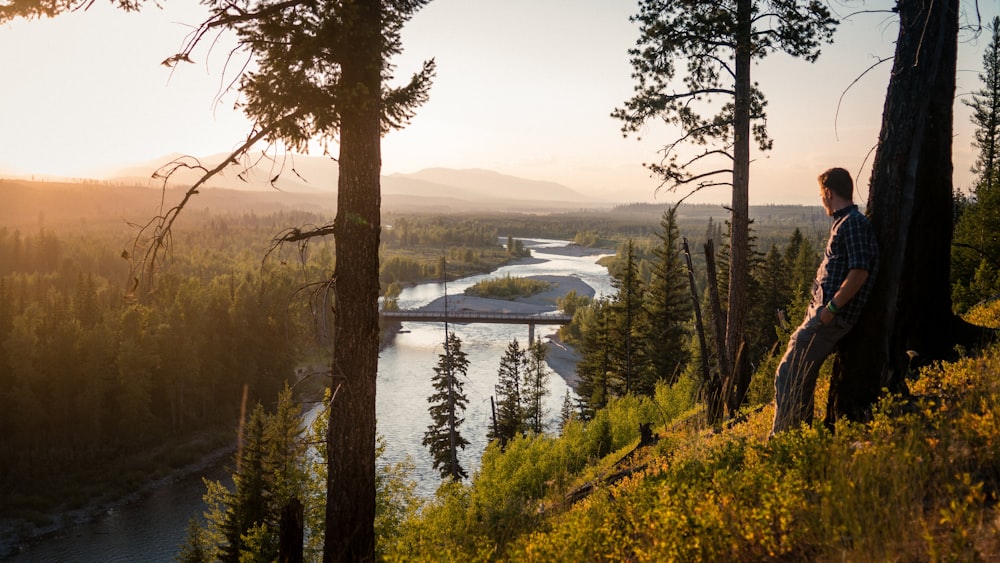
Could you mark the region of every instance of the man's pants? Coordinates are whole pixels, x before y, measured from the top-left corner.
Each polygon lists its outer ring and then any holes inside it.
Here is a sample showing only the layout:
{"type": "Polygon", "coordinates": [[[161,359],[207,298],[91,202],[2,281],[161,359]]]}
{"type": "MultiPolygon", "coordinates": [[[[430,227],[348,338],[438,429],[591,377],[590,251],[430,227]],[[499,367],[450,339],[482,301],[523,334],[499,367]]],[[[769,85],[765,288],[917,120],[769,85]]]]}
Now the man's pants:
{"type": "Polygon", "coordinates": [[[852,327],[840,317],[836,315],[829,324],[825,325],[819,319],[824,306],[810,306],[805,319],[800,327],[791,335],[787,349],[776,371],[775,386],[776,410],[773,424],[772,435],[790,428],[796,428],[803,423],[811,424],[814,412],[814,394],[819,371],[825,359],[833,352],[838,341],[846,335],[852,327]]]}

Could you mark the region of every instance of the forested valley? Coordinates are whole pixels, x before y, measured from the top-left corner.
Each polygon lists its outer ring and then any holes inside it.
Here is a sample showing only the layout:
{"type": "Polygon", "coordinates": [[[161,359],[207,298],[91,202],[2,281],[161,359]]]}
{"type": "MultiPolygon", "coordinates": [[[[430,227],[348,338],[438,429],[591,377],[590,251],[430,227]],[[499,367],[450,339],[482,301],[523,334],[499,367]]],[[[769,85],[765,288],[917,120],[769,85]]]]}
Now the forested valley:
{"type": "MultiPolygon", "coordinates": [[[[155,276],[155,290],[140,298],[128,296],[130,255],[140,223],[159,200],[159,191],[121,187],[20,182],[3,193],[8,214],[0,231],[0,392],[5,408],[0,412],[2,512],[6,518],[43,524],[56,512],[114,498],[199,461],[213,452],[232,450],[241,421],[258,403],[273,409],[283,386],[293,387],[298,401],[317,401],[322,394],[328,362],[329,303],[321,281],[328,279],[336,261],[331,241],[315,241],[307,246],[274,246],[274,239],[291,227],[326,224],[330,217],[289,207],[261,207],[257,194],[247,194],[244,210],[230,200],[221,212],[206,207],[186,214],[175,230],[168,259],[155,276]]],[[[508,237],[574,239],[580,244],[623,249],[627,240],[636,240],[636,265],[648,281],[663,205],[624,205],[611,209],[552,215],[459,214],[446,217],[392,210],[384,212],[380,276],[384,292],[412,283],[484,272],[518,256],[504,247],[508,237]]],[[[818,209],[793,206],[760,207],[760,239],[784,246],[791,225],[815,225],[814,238],[824,223],[818,209]]],[[[694,245],[722,234],[724,210],[717,206],[687,206],[677,218],[694,245]]],[[[566,330],[566,342],[586,348],[579,341],[580,325],[566,330]]],[[[696,256],[700,287],[706,287],[702,256],[696,256]]],[[[610,267],[617,270],[625,259],[620,252],[610,267]]]]}
{"type": "MultiPolygon", "coordinates": [[[[990,356],[928,373],[915,390],[947,401],[977,401],[980,405],[941,411],[932,401],[904,418],[891,397],[874,414],[879,433],[845,423],[834,436],[819,426],[760,444],[770,420],[774,364],[805,306],[807,291],[822,251],[827,220],[818,207],[766,206],[752,208],[749,355],[754,375],[739,412],[725,424],[705,424],[713,379],[717,373],[706,243],[713,241],[721,266],[714,283],[724,288],[728,227],[722,207],[630,204],[608,209],[544,215],[460,213],[442,216],[393,210],[383,212],[380,282],[388,296],[402,286],[492,270],[524,253],[513,240],[551,238],[605,248],[617,294],[592,300],[569,295],[559,305],[575,319],[558,334],[580,354],[576,394],[565,398],[559,431],[542,432],[521,419],[488,447],[475,474],[457,480],[444,476],[435,499],[416,497],[407,465],[378,464],[378,557],[391,560],[477,557],[484,549],[503,559],[537,554],[562,560],[648,549],[649,558],[803,556],[842,545],[838,529],[856,530],[854,553],[871,553],[880,538],[859,532],[888,521],[897,537],[908,537],[908,523],[842,499],[862,499],[889,481],[915,519],[928,493],[946,504],[919,552],[986,553],[982,540],[961,540],[983,523],[981,507],[992,495],[975,471],[994,466],[996,430],[990,422],[997,395],[990,356]],[[701,344],[691,295],[703,310],[701,344]],[[936,459],[920,471],[905,459],[936,459]],[[925,424],[938,428],[931,436],[910,433],[925,424]],[[960,448],[962,453],[943,456],[939,447],[960,448]],[[674,532],[651,532],[668,521],[674,532]],[[698,529],[700,548],[689,540],[698,529]],[[684,263],[686,243],[692,270],[684,263]]],[[[50,523],[63,511],[108,501],[220,452],[239,470],[235,490],[210,483],[208,523],[192,522],[181,560],[276,553],[278,515],[292,496],[306,503],[306,529],[322,529],[322,466],[310,462],[305,445],[322,443],[324,416],[313,429],[300,428],[299,412],[322,398],[328,379],[330,315],[325,285],[336,260],[330,241],[275,247],[273,240],[293,226],[326,225],[328,215],[295,209],[204,209],[183,217],[149,296],[129,298],[129,260],[141,210],[109,213],[116,189],[98,206],[68,222],[44,207],[53,194],[35,183],[38,200],[22,200],[23,222],[0,227],[0,426],[2,514],[22,528],[50,523]],[[253,447],[234,455],[237,435],[253,447]],[[244,511],[258,497],[257,518],[244,511]]],[[[956,297],[986,286],[984,275],[955,278],[956,297]]],[[[981,324],[996,323],[997,311],[981,305],[972,313],[981,324]]],[[[306,554],[318,558],[320,535],[310,534],[306,554]]],[[[964,218],[986,228],[973,212],[964,218]]],[[[892,544],[883,553],[908,549],[892,544]]]]}

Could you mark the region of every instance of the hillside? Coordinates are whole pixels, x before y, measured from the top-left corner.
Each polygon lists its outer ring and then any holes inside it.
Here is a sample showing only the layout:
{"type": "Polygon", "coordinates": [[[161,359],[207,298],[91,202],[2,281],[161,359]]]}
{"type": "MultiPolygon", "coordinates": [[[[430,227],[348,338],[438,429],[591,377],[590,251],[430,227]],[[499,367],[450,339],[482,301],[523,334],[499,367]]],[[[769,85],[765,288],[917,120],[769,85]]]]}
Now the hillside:
{"type": "MultiPolygon", "coordinates": [[[[617,205],[590,203],[594,207],[585,208],[583,197],[571,202],[575,192],[559,185],[504,176],[484,171],[439,171],[416,174],[411,177],[388,176],[384,178],[383,212],[466,215],[504,213],[538,217],[541,222],[550,214],[573,214],[581,229],[596,228],[596,220],[624,225],[645,224],[655,228],[667,204],[631,204],[617,205]],[[482,188],[462,189],[456,183],[467,180],[482,188]],[[536,192],[541,199],[521,198],[524,192],[536,192]],[[489,194],[504,193],[509,199],[489,194]],[[465,196],[456,195],[464,189],[465,196]]],[[[163,207],[168,208],[182,199],[185,187],[171,184],[165,192],[159,183],[149,180],[141,182],[119,181],[47,182],[0,178],[0,224],[9,228],[36,228],[40,226],[70,228],[90,222],[146,222],[163,207]]],[[[270,188],[254,190],[205,187],[191,201],[189,211],[193,214],[258,213],[301,211],[332,216],[336,213],[336,191],[281,191],[270,188]]],[[[756,219],[754,227],[759,235],[765,235],[768,229],[784,231],[800,225],[805,232],[825,231],[829,223],[819,206],[766,205],[751,206],[750,215],[756,219]]],[[[708,204],[685,204],[679,208],[678,217],[681,223],[701,230],[710,217],[721,224],[728,214],[723,206],[708,204]]]]}
{"type": "MultiPolygon", "coordinates": [[[[470,485],[443,484],[437,497],[404,524],[402,535],[389,547],[389,560],[618,561],[1000,561],[1000,518],[996,509],[1000,487],[1000,349],[992,348],[982,355],[923,370],[911,387],[911,398],[885,398],[867,425],[840,423],[833,434],[820,424],[767,439],[774,407],[762,404],[725,428],[705,428],[702,412],[689,401],[694,382],[683,380],[673,388],[660,388],[653,400],[627,397],[612,402],[590,422],[571,421],[559,437],[533,436],[514,440],[504,453],[491,446],[470,485]],[[641,441],[639,425],[650,424],[652,435],[641,441]]],[[[976,322],[997,324],[1000,314],[996,306],[976,312],[976,322]]],[[[825,389],[821,388],[816,405],[825,405],[825,389]]]]}
{"type": "MultiPolygon", "coordinates": [[[[461,170],[432,168],[409,174],[390,174],[382,177],[383,206],[390,208],[424,208],[437,211],[452,210],[457,211],[480,210],[540,211],[609,206],[614,202],[591,198],[560,184],[530,180],[478,169],[461,170]]],[[[331,158],[300,155],[291,155],[280,161],[261,159],[248,168],[245,162],[231,165],[208,182],[210,187],[244,191],[275,191],[300,194],[335,194],[339,173],[337,163],[331,158]]],[[[158,160],[127,167],[112,174],[111,182],[147,185],[152,174],[172,158],[186,165],[178,168],[171,177],[171,184],[190,185],[199,178],[200,171],[187,167],[199,163],[211,168],[227,156],[220,154],[199,159],[171,155],[158,160]]]]}

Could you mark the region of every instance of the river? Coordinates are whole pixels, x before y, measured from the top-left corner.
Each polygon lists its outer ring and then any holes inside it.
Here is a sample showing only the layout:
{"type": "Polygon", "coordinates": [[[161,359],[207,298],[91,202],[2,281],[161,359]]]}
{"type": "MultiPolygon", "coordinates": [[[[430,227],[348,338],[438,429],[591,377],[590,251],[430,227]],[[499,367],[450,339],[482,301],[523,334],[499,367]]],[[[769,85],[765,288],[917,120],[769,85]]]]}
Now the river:
{"type": "MultiPolygon", "coordinates": [[[[201,498],[205,490],[199,475],[175,482],[132,503],[116,507],[92,521],[72,526],[27,546],[8,560],[14,562],[172,562],[184,539],[188,518],[201,515],[205,508],[201,498]]],[[[431,422],[426,399],[432,392],[431,381],[445,335],[442,323],[406,322],[401,333],[380,353],[376,408],[379,432],[388,442],[384,462],[393,463],[406,459],[413,461],[418,494],[430,498],[441,481],[421,438],[431,422]]],[[[494,393],[500,359],[510,341],[516,338],[523,347],[527,344],[528,326],[519,325],[479,324],[453,324],[448,327],[459,336],[470,363],[464,390],[469,400],[461,433],[470,443],[458,458],[470,476],[478,469],[490,420],[490,398],[494,393]]],[[[442,284],[425,284],[405,289],[399,299],[401,309],[419,308],[445,295],[457,295],[480,280],[505,276],[573,276],[583,281],[601,295],[613,292],[606,269],[596,264],[599,255],[578,256],[561,252],[567,241],[537,240],[525,241],[534,258],[511,264],[491,273],[442,284]]],[[[545,404],[548,430],[555,431],[564,397],[569,387],[563,378],[552,372],[545,404]]],[[[206,477],[219,480],[226,479],[225,464],[210,469],[206,477]]],[[[556,331],[557,326],[536,326],[536,337],[544,339],[556,331]]]]}

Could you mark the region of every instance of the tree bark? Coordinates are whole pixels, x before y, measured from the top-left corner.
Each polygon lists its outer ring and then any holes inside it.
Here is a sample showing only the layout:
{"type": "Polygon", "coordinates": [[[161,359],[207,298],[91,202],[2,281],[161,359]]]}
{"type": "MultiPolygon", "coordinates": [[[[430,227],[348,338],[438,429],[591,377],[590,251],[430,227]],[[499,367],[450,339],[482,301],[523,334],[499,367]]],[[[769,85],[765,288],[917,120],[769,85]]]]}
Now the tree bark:
{"type": "Polygon", "coordinates": [[[709,303],[712,315],[714,335],[716,345],[718,376],[710,381],[706,398],[709,424],[719,423],[725,411],[725,381],[731,373],[729,358],[725,343],[727,319],[721,307],[715,258],[714,244],[712,239],[708,239],[704,246],[704,251],[706,263],[709,303]]]}
{"type": "Polygon", "coordinates": [[[304,507],[298,498],[292,498],[282,509],[279,527],[279,546],[278,563],[302,563],[304,559],[304,507]]]}
{"type": "Polygon", "coordinates": [[[700,347],[700,364],[702,375],[702,380],[705,386],[705,397],[707,408],[707,417],[709,424],[716,424],[721,418],[722,413],[721,402],[721,386],[717,384],[717,380],[711,377],[709,366],[709,353],[701,311],[699,294],[696,287],[694,270],[687,238],[682,238],[682,245],[688,273],[697,333],[700,347]]]}
{"type": "MultiPolygon", "coordinates": [[[[752,42],[752,0],[737,0],[736,59],[736,80],[735,84],[732,210],[728,308],[725,348],[725,361],[720,361],[720,365],[734,366],[737,351],[744,343],[747,304],[746,300],[749,266],[749,207],[748,202],[750,155],[751,68],[752,42]]],[[[724,397],[731,397],[733,385],[740,386],[739,382],[732,379],[728,371],[724,371],[724,397]]],[[[737,378],[749,378],[749,373],[738,373],[737,378]]]]}
{"type": "Polygon", "coordinates": [[[323,558],[325,562],[374,560],[375,476],[375,398],[378,351],[378,251],[380,231],[380,175],[381,17],[379,0],[355,0],[345,14],[356,20],[340,28],[348,34],[343,40],[350,46],[342,62],[342,87],[345,93],[341,113],[338,200],[334,229],[336,260],[334,279],[335,304],[332,373],[332,399],[327,440],[328,456],[326,523],[323,558]]]}
{"type": "Polygon", "coordinates": [[[898,3],[900,23],[895,59],[884,108],[882,126],[873,167],[867,211],[879,245],[880,263],[871,296],[856,326],[841,343],[829,394],[826,422],[831,428],[838,417],[865,421],[883,389],[904,393],[912,357],[922,362],[951,358],[956,343],[971,343],[980,333],[952,313],[950,274],[952,227],[952,139],[959,11],[959,0],[902,0],[898,3]]]}

